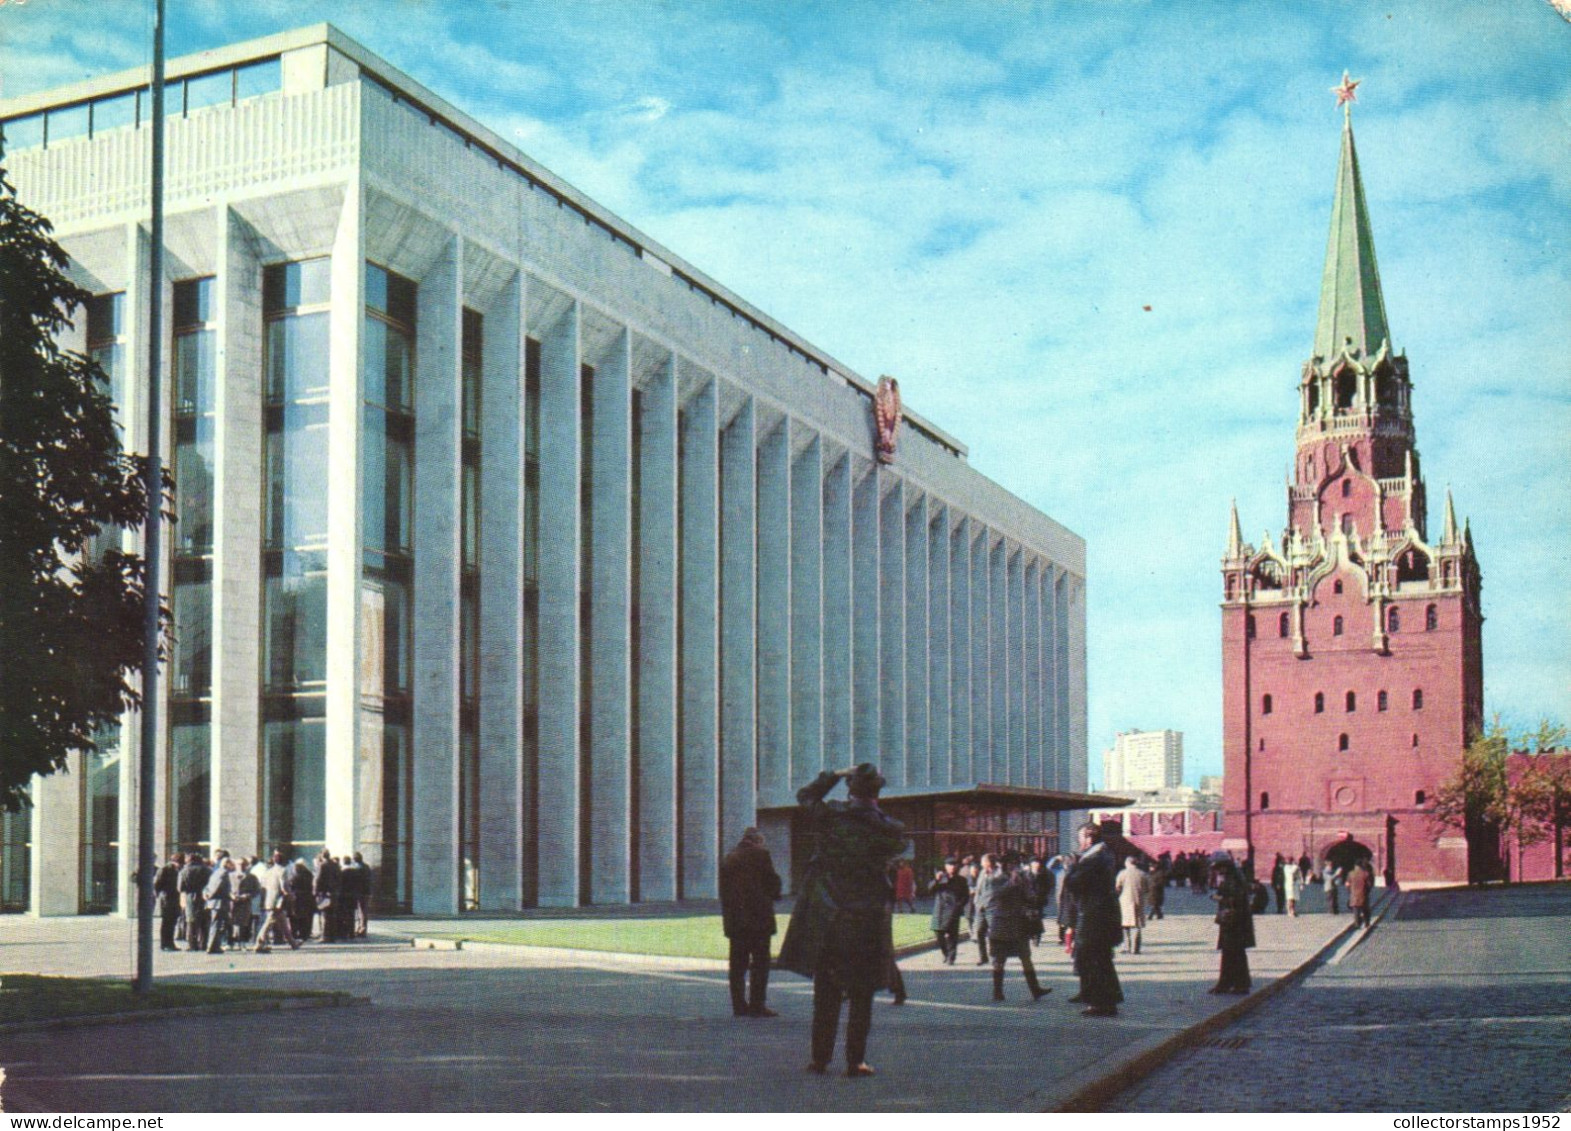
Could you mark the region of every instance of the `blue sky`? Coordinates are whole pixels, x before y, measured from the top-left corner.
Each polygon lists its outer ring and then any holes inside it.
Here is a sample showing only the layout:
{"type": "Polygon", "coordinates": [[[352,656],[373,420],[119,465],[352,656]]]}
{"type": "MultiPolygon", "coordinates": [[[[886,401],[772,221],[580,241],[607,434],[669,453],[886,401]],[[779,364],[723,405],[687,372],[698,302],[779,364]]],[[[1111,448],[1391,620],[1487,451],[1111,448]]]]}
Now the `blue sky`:
{"type": "MultiPolygon", "coordinates": [[[[172,55],[327,19],[514,142],[536,159],[862,374],[895,373],[909,405],[968,443],[973,465],[1088,539],[1092,780],[1116,729],[1184,730],[1190,779],[1220,771],[1219,561],[1232,497],[1251,541],[1283,524],[1300,367],[1310,351],[1342,118],[1329,91],[1345,68],[1362,81],[1354,118],[1394,345],[1411,358],[1418,440],[1433,500],[1449,485],[1471,523],[1484,570],[1486,705],[1517,724],[1571,716],[1571,30],[1545,0],[1072,3],[773,2],[168,0],[172,55]]],[[[146,62],[150,0],[31,0],[0,6],[0,81],[7,96],[146,62]]]]}

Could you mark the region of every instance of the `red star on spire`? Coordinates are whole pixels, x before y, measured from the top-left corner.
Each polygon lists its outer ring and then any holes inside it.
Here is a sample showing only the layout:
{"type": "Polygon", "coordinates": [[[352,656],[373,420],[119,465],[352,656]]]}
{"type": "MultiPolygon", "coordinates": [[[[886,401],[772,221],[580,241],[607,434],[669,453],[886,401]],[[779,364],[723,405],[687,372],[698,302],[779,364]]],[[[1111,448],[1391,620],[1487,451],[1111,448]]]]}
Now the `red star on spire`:
{"type": "Polygon", "coordinates": [[[1329,89],[1337,96],[1337,105],[1340,107],[1352,102],[1356,101],[1356,88],[1363,80],[1351,80],[1347,71],[1344,70],[1341,85],[1329,89]]]}

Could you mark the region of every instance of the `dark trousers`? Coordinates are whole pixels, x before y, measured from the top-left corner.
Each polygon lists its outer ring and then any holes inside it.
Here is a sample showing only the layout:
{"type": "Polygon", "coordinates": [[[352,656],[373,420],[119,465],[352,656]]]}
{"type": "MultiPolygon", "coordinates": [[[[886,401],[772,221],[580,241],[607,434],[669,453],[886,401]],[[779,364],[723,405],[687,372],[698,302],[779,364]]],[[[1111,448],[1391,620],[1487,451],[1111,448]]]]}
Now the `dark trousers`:
{"type": "Polygon", "coordinates": [[[889,990],[893,994],[896,1004],[902,1003],[907,997],[903,976],[891,950],[886,975],[889,990]]]}
{"type": "Polygon", "coordinates": [[[209,941],[206,951],[211,954],[222,953],[230,939],[231,923],[229,905],[209,910],[210,920],[208,931],[209,941]]]}
{"type": "Polygon", "coordinates": [[[176,950],[175,927],[183,910],[178,895],[160,895],[160,944],[163,950],[176,950]]]}
{"type": "Polygon", "coordinates": [[[1353,912],[1355,920],[1355,927],[1367,927],[1370,923],[1370,909],[1367,903],[1361,906],[1353,906],[1349,909],[1353,912]]]}
{"type": "Polygon", "coordinates": [[[832,1058],[837,1034],[842,999],[848,999],[849,1005],[845,1045],[846,1064],[853,1067],[865,1062],[868,1037],[870,1032],[874,989],[866,980],[860,980],[855,984],[848,984],[832,969],[820,969],[814,976],[812,1038],[812,1062],[818,1065],[827,1065],[832,1058]]]}
{"type": "Polygon", "coordinates": [[[729,986],[734,1015],[738,1016],[760,1011],[765,1004],[770,962],[770,935],[760,933],[743,935],[729,938],[729,986]]]}
{"type": "Polygon", "coordinates": [[[201,896],[187,894],[185,900],[186,938],[188,951],[198,951],[206,948],[209,915],[201,896]]]}
{"type": "Polygon", "coordinates": [[[1277,914],[1285,914],[1286,910],[1285,887],[1273,887],[1275,900],[1276,910],[1277,914]]]}
{"type": "Polygon", "coordinates": [[[1011,942],[1000,942],[993,939],[991,953],[994,1000],[1003,1000],[1003,986],[1007,959],[1011,957],[1018,958],[1027,984],[1034,996],[1039,995],[1041,990],[1030,951],[1031,947],[1029,938],[1011,942]]]}
{"type": "Polygon", "coordinates": [[[1113,1008],[1124,999],[1114,965],[1113,953],[1115,944],[1086,945],[1077,941],[1076,945],[1075,966],[1080,979],[1080,998],[1087,1006],[1103,1008],[1113,1008]]]}
{"type": "Polygon", "coordinates": [[[293,933],[295,937],[303,942],[312,938],[312,922],[314,915],[314,907],[311,896],[297,897],[289,912],[293,933]]]}
{"type": "Polygon", "coordinates": [[[1243,947],[1224,946],[1221,950],[1221,962],[1217,988],[1225,991],[1232,990],[1247,991],[1251,985],[1251,977],[1247,955],[1247,950],[1243,947]]]}
{"type": "Polygon", "coordinates": [[[948,929],[934,931],[941,954],[945,962],[952,964],[955,960],[957,954],[959,941],[959,929],[958,923],[948,929]]]}
{"type": "Polygon", "coordinates": [[[984,964],[989,961],[988,926],[986,918],[979,914],[973,925],[973,937],[977,943],[979,952],[979,964],[984,964]]]}

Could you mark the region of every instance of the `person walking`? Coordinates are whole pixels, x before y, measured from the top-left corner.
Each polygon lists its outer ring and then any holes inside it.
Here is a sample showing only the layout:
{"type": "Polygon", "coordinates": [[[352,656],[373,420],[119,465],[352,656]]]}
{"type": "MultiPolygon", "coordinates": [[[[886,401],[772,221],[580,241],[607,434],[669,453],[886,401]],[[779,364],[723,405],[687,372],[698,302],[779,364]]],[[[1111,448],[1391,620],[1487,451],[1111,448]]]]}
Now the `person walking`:
{"type": "Polygon", "coordinates": [[[1144,922],[1147,879],[1133,855],[1125,859],[1123,868],[1116,877],[1115,888],[1118,896],[1123,936],[1122,952],[1126,954],[1140,954],[1144,922]]]}
{"type": "Polygon", "coordinates": [[[1218,981],[1208,993],[1247,995],[1252,985],[1246,949],[1255,945],[1249,885],[1230,856],[1220,852],[1212,865],[1214,884],[1213,898],[1217,903],[1215,921],[1218,926],[1217,948],[1221,953],[1218,981]]]}
{"type": "Polygon", "coordinates": [[[1366,861],[1360,861],[1351,868],[1347,878],[1348,900],[1349,909],[1354,916],[1356,928],[1367,928],[1370,924],[1370,906],[1374,879],[1371,865],[1366,861]]]}
{"type": "Polygon", "coordinates": [[[282,853],[275,852],[269,865],[260,877],[263,918],[257,934],[255,949],[257,953],[269,953],[274,942],[285,942],[293,949],[298,949],[301,943],[292,930],[288,909],[290,870],[282,853]]]}
{"type": "Polygon", "coordinates": [[[778,1015],[765,1004],[770,961],[771,940],[776,931],[774,904],[782,894],[781,880],[775,870],[763,836],[756,827],[745,829],[737,846],[720,862],[719,885],[724,933],[729,942],[728,980],[734,1017],[773,1017],[778,1015]]]}
{"type": "Polygon", "coordinates": [[[1003,987],[1007,958],[1017,957],[1034,1001],[1051,992],[1039,984],[1030,953],[1030,945],[1034,907],[1033,883],[1029,874],[1018,867],[1018,857],[1010,854],[1001,859],[988,854],[983,857],[983,872],[977,891],[978,916],[986,918],[992,965],[993,1002],[1005,1001],[1003,987]]]}
{"type": "Polygon", "coordinates": [[[977,944],[979,955],[976,965],[981,966],[989,964],[990,960],[988,951],[987,928],[985,917],[980,915],[977,903],[977,893],[983,873],[981,862],[974,862],[967,867],[967,875],[970,885],[970,896],[967,907],[967,915],[968,929],[971,937],[977,944]]]}
{"type": "Polygon", "coordinates": [[[951,856],[946,858],[942,869],[935,874],[929,893],[933,899],[930,926],[936,937],[943,963],[954,966],[958,950],[960,923],[970,899],[970,886],[965,876],[959,874],[958,859],[951,856]]]}
{"type": "Polygon", "coordinates": [[[1298,917],[1298,906],[1303,878],[1300,873],[1298,863],[1288,859],[1283,866],[1283,893],[1286,903],[1287,914],[1291,917],[1298,917]]]}
{"type": "Polygon", "coordinates": [[[178,949],[175,940],[177,923],[182,913],[182,904],[179,886],[179,874],[185,863],[184,853],[175,852],[157,872],[154,883],[154,890],[157,896],[160,919],[160,948],[165,951],[174,951],[178,949]]]}
{"type": "Polygon", "coordinates": [[[1117,864],[1104,839],[1103,826],[1089,822],[1079,830],[1080,855],[1066,879],[1066,890],[1075,900],[1076,915],[1073,931],[1074,965],[1080,979],[1080,991],[1076,998],[1085,1004],[1082,1016],[1114,1017],[1123,998],[1112,955],[1121,938],[1121,917],[1116,888],[1117,864]]]}
{"type": "Polygon", "coordinates": [[[891,888],[886,871],[888,861],[906,848],[904,826],[878,808],[878,795],[885,782],[874,765],[866,762],[848,770],[825,771],[798,792],[798,802],[815,845],[776,965],[813,979],[813,1020],[809,1072],[824,1074],[834,1051],[842,1000],[849,1002],[845,1045],[846,1075],[851,1078],[871,1076],[875,1070],[865,1062],[873,995],[888,982],[891,888]],[[845,802],[826,802],[825,797],[838,782],[845,781],[851,798],[845,802]]]}

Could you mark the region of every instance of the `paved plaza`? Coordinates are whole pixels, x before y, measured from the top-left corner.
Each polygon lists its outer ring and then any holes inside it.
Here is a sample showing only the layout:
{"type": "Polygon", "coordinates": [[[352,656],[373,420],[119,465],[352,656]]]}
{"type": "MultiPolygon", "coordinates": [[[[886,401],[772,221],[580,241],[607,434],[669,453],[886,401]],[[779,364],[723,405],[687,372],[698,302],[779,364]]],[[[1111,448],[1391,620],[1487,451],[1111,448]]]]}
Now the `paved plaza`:
{"type": "Polygon", "coordinates": [[[1110,1105],[1120,1111],[1350,1111],[1534,1113],[1571,1111],[1571,884],[1405,893],[1399,908],[1339,964],[1327,965],[1198,1046],[1180,1054],[1110,1105]]]}
{"type": "MultiPolygon", "coordinates": [[[[413,949],[397,937],[463,930],[451,920],[382,922],[372,943],[257,955],[159,954],[159,976],[217,984],[343,990],[368,997],[368,1006],[288,1013],[150,1020],[98,1028],[4,1034],[6,1111],[411,1110],[672,1110],[887,1111],[1040,1110],[1054,1108],[1082,1088],[1239,1000],[1206,995],[1217,966],[1210,899],[1172,889],[1168,917],[1148,927],[1143,955],[1118,958],[1128,1002],[1117,1019],[1084,1019],[1067,999],[1077,989],[1066,957],[1054,946],[1036,952],[1052,996],[1032,1005],[1018,970],[1010,968],[1007,1004],[992,1005],[990,975],[967,943],[958,966],[945,968],[931,951],[903,960],[911,1001],[900,1007],[879,996],[869,1056],[880,1075],[856,1081],[806,1075],[811,983],[777,972],[769,993],[778,1019],[732,1018],[722,963],[528,948],[413,949]],[[225,1057],[222,1091],[214,1087],[217,1057],[225,1057]]],[[[129,973],[134,953],[130,924],[112,919],[7,920],[0,922],[0,969],[63,974],[129,973]]],[[[1347,915],[1259,916],[1260,947],[1251,954],[1259,986],[1301,965],[1350,923],[1347,915]]]]}

